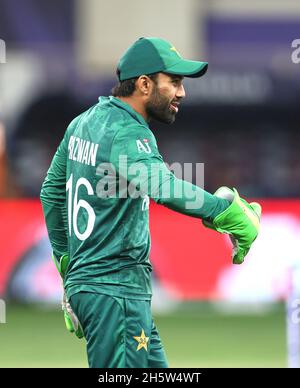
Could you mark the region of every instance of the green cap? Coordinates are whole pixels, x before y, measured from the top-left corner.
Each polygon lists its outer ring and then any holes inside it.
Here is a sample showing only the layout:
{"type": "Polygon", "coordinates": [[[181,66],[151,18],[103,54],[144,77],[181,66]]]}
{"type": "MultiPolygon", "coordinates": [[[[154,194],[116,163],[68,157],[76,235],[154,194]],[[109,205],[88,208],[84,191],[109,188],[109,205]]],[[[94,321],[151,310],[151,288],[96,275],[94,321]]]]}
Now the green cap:
{"type": "Polygon", "coordinates": [[[151,74],[159,72],[180,75],[187,77],[195,78],[203,75],[207,72],[208,63],[183,59],[174,46],[167,41],[159,38],[151,37],[146,38],[142,37],[135,42],[127,50],[121,58],[118,65],[118,70],[120,71],[119,80],[121,81],[132,78],[138,77],[144,74],[151,74]]]}

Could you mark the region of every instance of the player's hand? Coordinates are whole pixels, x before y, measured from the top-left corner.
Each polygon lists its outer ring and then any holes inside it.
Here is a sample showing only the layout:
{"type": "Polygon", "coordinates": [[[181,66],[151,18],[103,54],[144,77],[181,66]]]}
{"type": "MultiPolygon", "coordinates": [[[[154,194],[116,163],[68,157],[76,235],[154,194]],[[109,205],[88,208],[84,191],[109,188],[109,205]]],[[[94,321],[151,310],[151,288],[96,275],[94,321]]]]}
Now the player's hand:
{"type": "Polygon", "coordinates": [[[53,262],[54,261],[56,267],[62,278],[63,280],[69,263],[69,256],[68,254],[64,254],[60,256],[56,254],[55,255],[53,251],[52,258],[53,262]]]}
{"type": "Polygon", "coordinates": [[[258,234],[260,225],[261,207],[258,203],[255,202],[249,203],[240,197],[236,189],[231,190],[229,187],[221,187],[216,191],[215,195],[221,198],[225,198],[231,202],[231,204],[227,209],[217,216],[211,221],[203,220],[203,224],[208,227],[220,232],[229,234],[233,245],[232,259],[234,264],[241,264],[247,254],[258,234]]]}
{"type": "MultiPolygon", "coordinates": [[[[76,315],[73,311],[69,302],[66,296],[65,290],[63,286],[62,309],[64,313],[64,317],[66,328],[72,333],[74,332],[78,338],[82,338],[84,335],[83,330],[78,319],[76,315]]],[[[59,260],[53,253],[52,258],[61,276],[63,280],[64,279],[67,268],[69,261],[69,256],[66,254],[62,255],[59,260]]]]}
{"type": "Polygon", "coordinates": [[[73,311],[64,291],[62,303],[62,309],[64,313],[64,318],[67,329],[72,333],[74,332],[75,334],[79,339],[83,337],[84,335],[82,328],[78,319],[76,315],[73,311]]]}

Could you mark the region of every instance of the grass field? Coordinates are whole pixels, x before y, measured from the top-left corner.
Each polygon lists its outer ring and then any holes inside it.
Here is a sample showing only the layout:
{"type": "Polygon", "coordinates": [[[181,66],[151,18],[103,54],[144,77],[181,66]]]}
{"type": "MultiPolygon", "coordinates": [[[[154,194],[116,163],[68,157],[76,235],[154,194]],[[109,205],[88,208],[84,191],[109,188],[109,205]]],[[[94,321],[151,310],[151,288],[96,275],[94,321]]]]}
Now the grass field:
{"type": "MultiPolygon", "coordinates": [[[[167,315],[157,315],[155,320],[165,347],[171,367],[286,367],[285,318],[283,306],[278,306],[270,312],[262,314],[222,314],[198,304],[192,307],[185,306],[167,315]]],[[[0,324],[0,367],[87,367],[84,340],[78,340],[65,330],[61,311],[41,309],[36,306],[27,306],[7,305],[7,324],[0,324]]]]}

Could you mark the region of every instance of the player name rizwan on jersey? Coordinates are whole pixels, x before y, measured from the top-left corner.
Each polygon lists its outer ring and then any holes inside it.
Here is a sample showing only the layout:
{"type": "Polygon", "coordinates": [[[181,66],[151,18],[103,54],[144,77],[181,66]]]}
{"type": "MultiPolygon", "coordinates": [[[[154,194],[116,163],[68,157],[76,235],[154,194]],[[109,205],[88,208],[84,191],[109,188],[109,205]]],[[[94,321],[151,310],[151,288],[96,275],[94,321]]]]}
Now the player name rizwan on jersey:
{"type": "Polygon", "coordinates": [[[69,143],[68,142],[69,159],[72,160],[88,165],[95,166],[96,164],[96,158],[99,145],[99,144],[94,143],[80,138],[75,136],[70,136],[69,143]]]}

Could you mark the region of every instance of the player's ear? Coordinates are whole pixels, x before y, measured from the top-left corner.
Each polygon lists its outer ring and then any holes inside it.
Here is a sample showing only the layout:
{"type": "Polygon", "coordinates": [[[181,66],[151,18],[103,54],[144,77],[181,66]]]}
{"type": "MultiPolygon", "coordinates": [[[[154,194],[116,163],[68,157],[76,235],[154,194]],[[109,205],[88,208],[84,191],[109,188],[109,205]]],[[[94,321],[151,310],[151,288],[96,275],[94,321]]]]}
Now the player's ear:
{"type": "Polygon", "coordinates": [[[140,91],[141,94],[145,96],[149,95],[151,91],[151,79],[146,75],[142,75],[137,79],[136,83],[136,87],[138,91],[140,91]]]}

